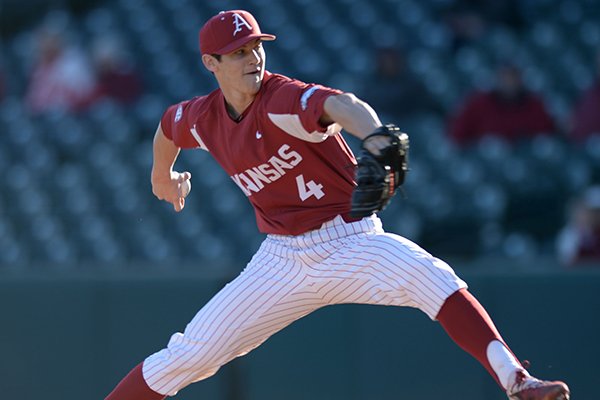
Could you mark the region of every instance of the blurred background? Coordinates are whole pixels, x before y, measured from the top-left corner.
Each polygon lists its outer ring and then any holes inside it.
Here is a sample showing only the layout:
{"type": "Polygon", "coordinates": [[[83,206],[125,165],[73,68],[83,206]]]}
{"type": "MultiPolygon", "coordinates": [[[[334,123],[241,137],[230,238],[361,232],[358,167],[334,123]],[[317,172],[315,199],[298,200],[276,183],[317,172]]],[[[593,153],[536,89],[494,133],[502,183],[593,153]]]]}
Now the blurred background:
{"type": "MultiPolygon", "coordinates": [[[[221,285],[239,272],[264,238],[256,229],[253,212],[241,193],[205,151],[183,151],[176,168],[193,172],[193,190],[181,215],[153,197],[149,181],[152,137],[166,106],[217,88],[211,75],[202,68],[197,42],[199,26],[219,10],[241,8],[252,11],[265,31],[279,37],[266,45],[268,70],[352,92],[373,105],[384,121],[397,124],[411,136],[411,168],[404,190],[381,215],[387,229],[412,239],[451,264],[469,282],[517,348],[541,358],[540,374],[572,379],[582,399],[595,398],[590,385],[598,356],[600,267],[600,2],[593,0],[257,0],[237,1],[151,0],[0,0],[0,297],[1,329],[0,392],[23,399],[101,398],[138,360],[161,347],[221,285]]],[[[383,311],[361,306],[343,307],[314,314],[272,339],[274,343],[224,368],[220,375],[183,392],[179,398],[268,399],[280,397],[325,399],[420,398],[502,399],[490,378],[420,316],[405,310],[383,311]],[[429,357],[440,385],[431,386],[418,360],[429,357]],[[407,345],[407,335],[420,346],[407,345]]]]}

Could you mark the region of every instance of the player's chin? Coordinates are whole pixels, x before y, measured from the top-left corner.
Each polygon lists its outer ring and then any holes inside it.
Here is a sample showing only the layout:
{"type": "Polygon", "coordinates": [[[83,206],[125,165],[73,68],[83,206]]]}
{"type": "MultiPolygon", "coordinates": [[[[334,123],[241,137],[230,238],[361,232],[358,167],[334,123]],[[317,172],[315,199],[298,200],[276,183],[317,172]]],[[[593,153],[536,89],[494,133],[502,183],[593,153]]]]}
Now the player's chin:
{"type": "Polygon", "coordinates": [[[244,75],[244,82],[249,92],[256,94],[260,88],[262,83],[263,78],[262,74],[257,73],[255,74],[248,74],[244,75]]]}

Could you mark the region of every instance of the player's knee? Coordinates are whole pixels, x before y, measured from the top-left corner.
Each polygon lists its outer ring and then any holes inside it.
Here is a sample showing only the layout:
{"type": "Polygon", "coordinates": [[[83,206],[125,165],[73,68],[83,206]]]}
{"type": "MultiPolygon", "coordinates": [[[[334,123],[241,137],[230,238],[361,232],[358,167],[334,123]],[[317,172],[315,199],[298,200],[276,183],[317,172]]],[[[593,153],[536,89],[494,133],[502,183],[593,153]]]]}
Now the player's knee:
{"type": "Polygon", "coordinates": [[[173,357],[172,349],[165,348],[149,357],[145,360],[144,365],[146,372],[144,376],[149,387],[156,392],[170,396],[175,396],[182,389],[191,384],[213,376],[219,370],[219,366],[212,366],[200,363],[198,359],[194,357],[190,358],[178,358],[173,357]]]}
{"type": "Polygon", "coordinates": [[[194,377],[193,381],[207,378],[213,375],[217,372],[221,365],[220,361],[222,358],[213,346],[209,345],[206,341],[189,338],[180,333],[173,335],[167,347],[164,351],[164,356],[173,370],[184,371],[194,377]]]}

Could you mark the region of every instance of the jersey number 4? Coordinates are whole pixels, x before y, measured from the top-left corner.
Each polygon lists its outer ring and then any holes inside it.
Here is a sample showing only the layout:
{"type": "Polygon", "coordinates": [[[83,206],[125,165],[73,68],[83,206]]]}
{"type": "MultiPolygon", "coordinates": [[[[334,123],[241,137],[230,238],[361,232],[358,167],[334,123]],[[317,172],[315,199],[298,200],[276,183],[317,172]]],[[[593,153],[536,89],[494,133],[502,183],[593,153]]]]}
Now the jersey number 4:
{"type": "Polygon", "coordinates": [[[325,195],[322,189],[324,185],[318,184],[311,180],[306,183],[302,174],[296,177],[296,180],[300,199],[303,201],[307,200],[309,197],[314,196],[318,199],[321,199],[325,195]]]}

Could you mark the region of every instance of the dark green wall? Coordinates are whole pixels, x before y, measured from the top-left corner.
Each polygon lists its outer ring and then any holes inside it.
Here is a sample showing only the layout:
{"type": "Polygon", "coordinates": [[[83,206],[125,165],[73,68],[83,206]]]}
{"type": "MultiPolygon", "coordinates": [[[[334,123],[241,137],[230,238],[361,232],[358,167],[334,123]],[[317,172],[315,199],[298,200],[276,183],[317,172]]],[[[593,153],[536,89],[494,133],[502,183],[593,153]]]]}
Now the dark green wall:
{"type": "MultiPolygon", "coordinates": [[[[39,400],[102,399],[128,370],[150,353],[164,346],[173,332],[182,329],[195,313],[223,283],[219,280],[188,277],[158,277],[141,279],[133,277],[0,278],[1,329],[0,334],[0,391],[2,399],[39,400]]],[[[491,400],[506,398],[482,368],[448,339],[442,329],[417,310],[403,308],[346,305],[325,308],[295,323],[249,355],[226,366],[214,377],[183,390],[176,399],[257,400],[285,399],[340,400],[432,399],[491,400]]],[[[576,399],[596,399],[595,380],[600,372],[597,362],[600,356],[600,273],[558,273],[551,275],[500,275],[462,274],[471,286],[471,290],[487,308],[506,339],[519,357],[530,359],[533,373],[546,378],[563,378],[570,384],[576,399]]]]}

